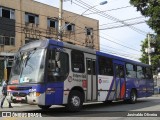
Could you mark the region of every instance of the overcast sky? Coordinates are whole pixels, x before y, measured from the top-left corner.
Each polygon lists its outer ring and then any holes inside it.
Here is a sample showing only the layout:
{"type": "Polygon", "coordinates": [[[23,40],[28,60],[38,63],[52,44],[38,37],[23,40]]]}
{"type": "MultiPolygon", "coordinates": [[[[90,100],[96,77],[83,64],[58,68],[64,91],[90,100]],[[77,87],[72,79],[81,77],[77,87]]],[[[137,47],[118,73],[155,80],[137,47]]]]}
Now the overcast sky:
{"type": "MultiPolygon", "coordinates": [[[[93,11],[86,11],[85,16],[93,18],[99,20],[100,36],[100,47],[101,51],[108,53],[110,53],[120,55],[124,57],[127,57],[131,59],[138,60],[141,54],[140,50],[141,48],[141,41],[143,41],[146,37],[148,32],[154,33],[153,32],[144,21],[148,18],[144,18],[140,13],[136,11],[136,8],[135,8],[129,4],[129,0],[108,0],[108,3],[104,5],[100,5],[95,7],[97,9],[101,11],[104,11],[102,16],[96,14],[89,14],[95,12],[94,9],[89,9],[93,11]],[[125,25],[132,24],[136,24],[129,27],[117,27],[119,26],[123,26],[125,23],[125,25]],[[128,20],[126,19],[131,19],[133,20],[123,21],[126,22],[122,24],[123,20],[128,20]],[[137,18],[138,19],[133,19],[133,18],[137,18]]],[[[69,11],[80,14],[82,14],[87,8],[85,9],[79,6],[84,6],[83,2],[87,3],[88,5],[93,6],[97,5],[104,0],[72,0],[72,2],[69,0],[64,0],[63,9],[69,11]]],[[[59,7],[59,0],[35,0],[55,7],[59,7]]]]}

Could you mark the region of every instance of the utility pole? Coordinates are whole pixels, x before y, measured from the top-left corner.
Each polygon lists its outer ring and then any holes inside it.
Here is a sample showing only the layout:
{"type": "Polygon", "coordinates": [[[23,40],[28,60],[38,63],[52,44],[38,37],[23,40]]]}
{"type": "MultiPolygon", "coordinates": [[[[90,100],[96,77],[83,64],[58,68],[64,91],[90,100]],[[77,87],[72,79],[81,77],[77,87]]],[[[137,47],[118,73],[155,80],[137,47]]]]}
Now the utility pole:
{"type": "Polygon", "coordinates": [[[150,33],[148,33],[148,55],[149,65],[151,65],[151,53],[150,40],[150,33]]]}
{"type": "MultiPolygon", "coordinates": [[[[23,22],[22,18],[23,20],[23,16],[22,13],[23,15],[22,8],[22,0],[20,0],[20,15],[21,19],[20,17],[21,21],[21,29],[23,28],[23,23],[22,22],[23,22]]],[[[21,32],[21,47],[23,44],[23,34],[21,32]]]]}
{"type": "Polygon", "coordinates": [[[58,40],[61,41],[62,41],[62,29],[61,31],[62,25],[62,21],[63,7],[63,0],[59,0],[59,22],[58,20],[59,24],[58,35],[58,40]]]}

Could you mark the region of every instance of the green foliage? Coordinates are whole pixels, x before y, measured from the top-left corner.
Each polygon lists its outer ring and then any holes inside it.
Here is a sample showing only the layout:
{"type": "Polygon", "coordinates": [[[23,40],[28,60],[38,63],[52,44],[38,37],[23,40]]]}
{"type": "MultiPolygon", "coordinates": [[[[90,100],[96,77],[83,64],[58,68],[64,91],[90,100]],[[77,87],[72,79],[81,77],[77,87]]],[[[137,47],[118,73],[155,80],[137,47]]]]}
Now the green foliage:
{"type": "Polygon", "coordinates": [[[137,8],[137,11],[140,11],[143,16],[148,17],[149,17],[149,21],[148,19],[147,24],[158,34],[160,34],[160,23],[159,25],[160,21],[160,0],[130,0],[130,4],[137,8]]]}
{"type": "MultiPolygon", "coordinates": [[[[151,47],[154,47],[155,48],[155,52],[151,54],[151,59],[152,67],[154,72],[156,71],[157,67],[160,67],[160,0],[130,0],[130,4],[137,8],[137,11],[140,11],[143,16],[148,17],[149,17],[149,21],[148,19],[147,23],[150,27],[152,29],[157,33],[157,35],[155,39],[155,43],[151,43],[151,47]]],[[[145,48],[149,47],[148,46],[148,41],[146,38],[142,43],[142,50],[141,48],[142,53],[142,57],[140,58],[140,62],[141,61],[148,64],[148,55],[149,54],[145,53],[145,48]]]]}
{"type": "MultiPolygon", "coordinates": [[[[153,72],[156,73],[157,66],[158,67],[160,67],[159,60],[160,62],[160,36],[156,36],[154,41],[155,41],[153,44],[151,40],[151,47],[153,48],[154,47],[155,48],[155,52],[151,54],[151,60],[153,72]]],[[[142,50],[142,57],[140,59],[141,62],[148,64],[148,53],[145,52],[145,48],[149,47],[148,46],[148,41],[146,38],[142,43],[141,47],[142,46],[141,52],[142,50]]]]}

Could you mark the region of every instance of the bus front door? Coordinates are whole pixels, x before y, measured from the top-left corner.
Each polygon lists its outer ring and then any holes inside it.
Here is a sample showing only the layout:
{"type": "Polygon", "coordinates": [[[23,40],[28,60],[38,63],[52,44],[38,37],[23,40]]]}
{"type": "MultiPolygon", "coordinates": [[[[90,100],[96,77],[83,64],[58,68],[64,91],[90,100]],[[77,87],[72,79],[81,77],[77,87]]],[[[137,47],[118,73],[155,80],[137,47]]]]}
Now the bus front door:
{"type": "Polygon", "coordinates": [[[96,76],[96,64],[95,60],[91,59],[86,59],[86,64],[87,70],[86,68],[87,72],[87,101],[93,101],[97,99],[97,91],[96,76]]]}
{"type": "Polygon", "coordinates": [[[126,86],[125,75],[124,65],[122,64],[120,64],[114,63],[114,67],[115,71],[114,74],[116,85],[116,89],[115,87],[116,92],[115,93],[116,95],[115,96],[117,100],[124,99],[125,97],[126,86]]]}

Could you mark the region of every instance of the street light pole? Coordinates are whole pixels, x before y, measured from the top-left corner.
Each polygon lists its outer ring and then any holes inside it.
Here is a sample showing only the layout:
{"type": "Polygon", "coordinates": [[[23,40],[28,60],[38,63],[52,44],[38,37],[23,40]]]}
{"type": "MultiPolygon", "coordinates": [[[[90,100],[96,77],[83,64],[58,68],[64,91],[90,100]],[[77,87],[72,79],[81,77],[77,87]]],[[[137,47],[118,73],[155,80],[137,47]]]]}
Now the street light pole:
{"type": "Polygon", "coordinates": [[[59,25],[58,32],[58,41],[62,41],[62,30],[61,29],[62,25],[62,21],[63,7],[63,0],[59,0],[59,18],[58,25],[59,23],[58,27],[59,25]]]}

